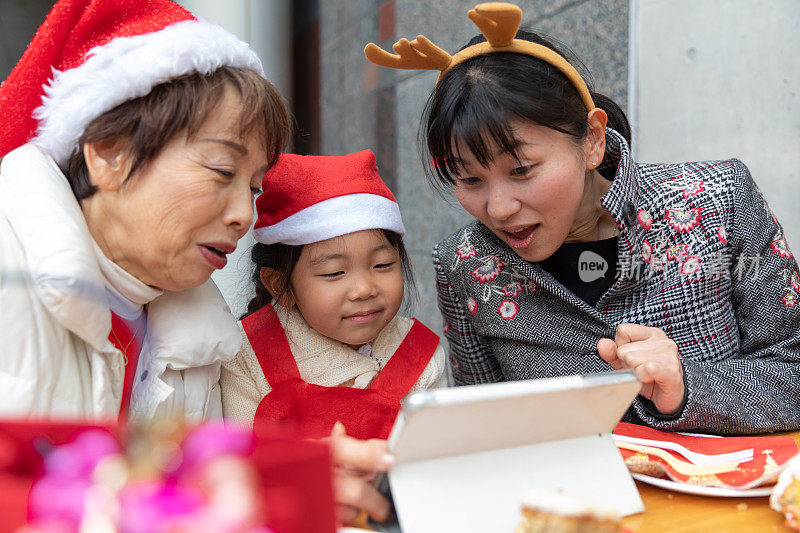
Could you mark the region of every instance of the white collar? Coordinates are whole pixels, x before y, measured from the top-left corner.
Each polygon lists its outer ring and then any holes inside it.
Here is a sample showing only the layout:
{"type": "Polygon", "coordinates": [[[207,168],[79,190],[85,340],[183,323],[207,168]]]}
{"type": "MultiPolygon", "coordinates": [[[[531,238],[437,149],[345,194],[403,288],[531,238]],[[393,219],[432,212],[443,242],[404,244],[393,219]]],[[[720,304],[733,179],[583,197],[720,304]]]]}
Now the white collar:
{"type": "Polygon", "coordinates": [[[356,351],[360,354],[367,357],[371,357],[373,350],[373,341],[369,341],[357,349],[356,351]]]}
{"type": "MultiPolygon", "coordinates": [[[[374,339],[366,343],[356,350],[340,341],[327,337],[310,326],[296,306],[287,308],[273,301],[272,306],[279,318],[287,338],[291,340],[292,335],[298,334],[302,337],[317,339],[318,343],[330,345],[330,353],[337,353],[344,357],[351,357],[355,352],[363,357],[373,359],[380,357],[389,351],[388,345],[392,344],[395,331],[403,319],[398,314],[388,323],[381,330],[374,339]]],[[[388,353],[389,358],[394,350],[388,353]]]]}
{"type": "Polygon", "coordinates": [[[135,320],[140,314],[143,306],[163,294],[162,290],[147,285],[129,273],[105,256],[97,243],[93,241],[95,252],[99,267],[104,277],[109,300],[109,304],[112,310],[126,320],[135,320]]]}

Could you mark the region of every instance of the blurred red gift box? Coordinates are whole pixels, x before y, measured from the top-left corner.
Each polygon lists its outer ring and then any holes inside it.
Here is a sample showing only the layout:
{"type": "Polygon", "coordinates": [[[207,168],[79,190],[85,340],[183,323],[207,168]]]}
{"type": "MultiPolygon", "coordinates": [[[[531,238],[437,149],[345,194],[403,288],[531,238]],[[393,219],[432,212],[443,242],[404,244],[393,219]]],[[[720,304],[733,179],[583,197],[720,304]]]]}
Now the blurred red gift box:
{"type": "Polygon", "coordinates": [[[87,425],[75,423],[56,423],[7,420],[0,422],[0,532],[11,532],[27,523],[27,508],[28,494],[33,482],[43,474],[43,456],[51,447],[71,442],[79,434],[87,429],[94,428],[105,429],[119,438],[119,429],[116,423],[87,425]]]}
{"type": "MultiPolygon", "coordinates": [[[[261,431],[250,461],[261,476],[263,498],[269,525],[280,533],[335,533],[335,523],[329,450],[327,444],[284,436],[275,431],[267,432],[261,431]]],[[[104,424],[86,424],[63,422],[37,422],[8,420],[0,422],[0,532],[11,532],[27,523],[28,515],[28,495],[33,484],[43,473],[43,457],[53,447],[72,442],[80,433],[93,428],[107,431],[123,444],[128,430],[114,421],[104,424]]]]}
{"type": "Polygon", "coordinates": [[[328,446],[319,442],[292,438],[259,435],[257,447],[251,458],[261,474],[269,525],[281,533],[335,533],[335,519],[331,478],[330,452],[328,446]]]}

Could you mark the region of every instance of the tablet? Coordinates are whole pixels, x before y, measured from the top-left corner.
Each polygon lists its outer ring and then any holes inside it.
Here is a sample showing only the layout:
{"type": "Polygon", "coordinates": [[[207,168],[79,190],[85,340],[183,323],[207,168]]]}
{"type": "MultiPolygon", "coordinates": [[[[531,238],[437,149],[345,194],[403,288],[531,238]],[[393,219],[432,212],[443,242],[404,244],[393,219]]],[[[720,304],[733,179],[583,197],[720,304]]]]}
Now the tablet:
{"type": "Polygon", "coordinates": [[[641,383],[630,370],[593,375],[573,376],[442,389],[415,393],[407,398],[389,437],[389,448],[397,461],[387,476],[403,533],[513,531],[520,520],[520,501],[531,490],[564,492],[584,502],[625,515],[642,512],[643,506],[635,485],[610,434],[641,388],[641,383]]]}
{"type": "Polygon", "coordinates": [[[407,397],[389,438],[389,448],[398,464],[441,457],[465,454],[611,432],[640,390],[642,384],[630,370],[589,375],[581,375],[449,388],[417,392],[407,397]]]}

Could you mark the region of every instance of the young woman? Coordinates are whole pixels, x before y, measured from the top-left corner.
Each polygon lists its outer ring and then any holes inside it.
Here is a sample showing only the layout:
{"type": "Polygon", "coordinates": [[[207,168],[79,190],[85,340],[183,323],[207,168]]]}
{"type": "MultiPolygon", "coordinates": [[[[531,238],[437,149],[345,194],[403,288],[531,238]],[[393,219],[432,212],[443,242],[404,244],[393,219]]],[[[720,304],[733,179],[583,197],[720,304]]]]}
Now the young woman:
{"type": "Polygon", "coordinates": [[[665,429],[696,429],[727,433],[749,433],[800,428],[800,276],[781,229],[742,162],[734,160],[671,164],[638,164],[630,159],[630,131],[624,114],[610,99],[591,91],[561,50],[540,36],[517,30],[522,14],[515,5],[482,3],[468,15],[484,32],[452,57],[422,37],[395,45],[398,57],[368,46],[367,57],[384,66],[437,69],[443,72],[427,104],[422,126],[427,171],[437,185],[452,187],[460,203],[476,220],[434,247],[440,307],[444,315],[456,383],[467,384],[596,372],[630,367],[644,384],[626,419],[665,429]]]}

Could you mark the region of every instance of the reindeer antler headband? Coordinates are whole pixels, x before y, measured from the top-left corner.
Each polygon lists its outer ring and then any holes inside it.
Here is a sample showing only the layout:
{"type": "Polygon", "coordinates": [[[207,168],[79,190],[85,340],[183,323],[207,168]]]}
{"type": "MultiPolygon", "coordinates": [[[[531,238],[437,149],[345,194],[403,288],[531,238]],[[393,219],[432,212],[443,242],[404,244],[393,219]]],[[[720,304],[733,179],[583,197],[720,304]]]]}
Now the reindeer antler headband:
{"type": "Polygon", "coordinates": [[[586,83],[574,67],[560,55],[551,49],[536,43],[514,38],[522,19],[522,11],[517,5],[501,2],[481,3],[468,12],[468,16],[481,31],[488,41],[469,46],[452,56],[421,35],[410,41],[403,37],[392,46],[397,55],[388,52],[371,42],[365,46],[364,52],[367,59],[380,66],[399,69],[441,70],[437,83],[452,68],[470,58],[480,55],[499,52],[514,52],[532,56],[547,62],[561,71],[576,88],[586,108],[591,111],[595,106],[586,83]]]}

